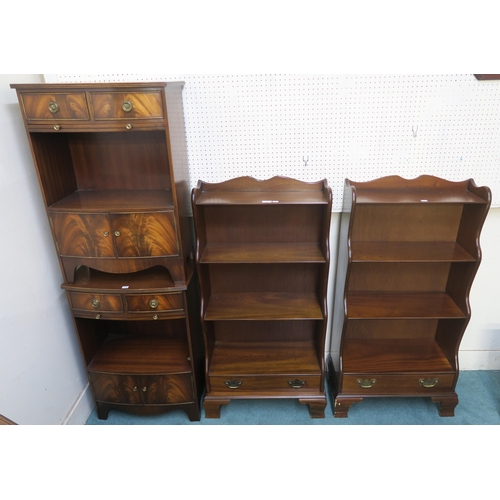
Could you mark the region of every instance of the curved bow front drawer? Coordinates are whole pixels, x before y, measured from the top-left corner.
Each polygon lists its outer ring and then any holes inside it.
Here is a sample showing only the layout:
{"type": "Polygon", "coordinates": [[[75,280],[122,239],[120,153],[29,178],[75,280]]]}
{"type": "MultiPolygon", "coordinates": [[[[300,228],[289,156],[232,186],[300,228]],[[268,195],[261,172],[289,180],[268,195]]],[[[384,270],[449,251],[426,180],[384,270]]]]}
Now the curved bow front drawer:
{"type": "Polygon", "coordinates": [[[56,121],[63,120],[89,120],[90,118],[85,93],[82,92],[78,93],[20,93],[25,112],[25,116],[28,121],[33,120],[52,120],[56,121]]]}
{"type": "Polygon", "coordinates": [[[154,312],[177,311],[183,311],[183,297],[182,293],[171,293],[167,294],[143,295],[127,295],[128,311],[132,313],[154,312]]]}
{"type": "Polygon", "coordinates": [[[146,119],[163,118],[163,109],[160,91],[153,92],[136,92],[132,93],[128,92],[91,92],[91,96],[95,120],[124,119],[146,119]]]}

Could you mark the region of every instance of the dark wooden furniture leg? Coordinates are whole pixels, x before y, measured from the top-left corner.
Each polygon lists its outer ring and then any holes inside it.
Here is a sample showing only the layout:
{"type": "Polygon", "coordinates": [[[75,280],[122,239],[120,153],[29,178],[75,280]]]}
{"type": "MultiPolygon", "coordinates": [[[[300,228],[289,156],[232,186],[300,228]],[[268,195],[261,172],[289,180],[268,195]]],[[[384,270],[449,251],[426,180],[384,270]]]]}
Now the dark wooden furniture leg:
{"type": "Polygon", "coordinates": [[[362,398],[341,398],[343,399],[335,398],[334,415],[335,418],[348,418],[348,412],[352,404],[360,402],[364,399],[362,398]]]}
{"type": "Polygon", "coordinates": [[[220,418],[220,409],[221,405],[226,405],[230,403],[229,399],[206,400],[206,398],[204,402],[205,414],[205,418],[220,418]]]}

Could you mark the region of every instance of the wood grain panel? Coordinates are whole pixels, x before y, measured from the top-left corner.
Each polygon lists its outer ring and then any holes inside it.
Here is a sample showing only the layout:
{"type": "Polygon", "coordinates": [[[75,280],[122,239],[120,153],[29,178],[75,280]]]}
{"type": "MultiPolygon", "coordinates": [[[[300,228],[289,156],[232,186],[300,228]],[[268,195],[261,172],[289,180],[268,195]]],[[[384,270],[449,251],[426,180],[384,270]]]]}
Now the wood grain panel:
{"type": "Polygon", "coordinates": [[[135,376],[118,375],[98,373],[91,371],[89,373],[96,400],[100,401],[127,404],[142,404],[142,396],[138,386],[138,382],[135,376]]]}
{"type": "Polygon", "coordinates": [[[82,214],[50,212],[50,215],[59,249],[60,255],[65,256],[90,257],[115,257],[115,251],[108,216],[105,214],[82,214]]]}
{"type": "Polygon", "coordinates": [[[176,234],[176,228],[174,212],[155,213],[147,213],[116,215],[111,216],[113,232],[120,231],[120,236],[115,237],[118,255],[120,257],[137,257],[152,256],[175,255],[179,255],[179,249],[176,234]]]}
{"type": "Polygon", "coordinates": [[[112,119],[132,119],[163,118],[163,110],[161,96],[161,92],[158,91],[154,92],[90,92],[95,120],[112,119]],[[132,110],[127,112],[122,109],[122,105],[127,100],[132,106],[132,110]]]}
{"type": "Polygon", "coordinates": [[[85,93],[80,93],[20,93],[21,100],[25,110],[26,120],[90,120],[85,93]],[[59,110],[53,114],[49,109],[49,104],[54,101],[59,106],[59,110]]]}
{"type": "Polygon", "coordinates": [[[193,390],[191,374],[182,374],[180,375],[152,376],[138,376],[138,380],[140,386],[144,404],[164,404],[187,403],[193,401],[193,390]]]}

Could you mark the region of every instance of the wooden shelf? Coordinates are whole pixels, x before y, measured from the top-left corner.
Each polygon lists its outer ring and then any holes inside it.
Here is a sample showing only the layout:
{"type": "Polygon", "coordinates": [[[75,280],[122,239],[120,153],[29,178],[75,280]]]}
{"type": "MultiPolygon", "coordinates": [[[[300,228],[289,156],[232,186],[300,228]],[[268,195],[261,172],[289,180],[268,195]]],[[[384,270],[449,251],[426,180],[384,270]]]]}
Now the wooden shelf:
{"type": "Polygon", "coordinates": [[[189,373],[191,369],[189,358],[189,349],[187,343],[166,338],[162,336],[140,335],[135,336],[129,335],[122,335],[118,336],[110,336],[98,351],[89,365],[88,369],[96,372],[122,374],[160,374],[189,373]]]}
{"type": "Polygon", "coordinates": [[[442,204],[485,204],[485,201],[472,193],[468,191],[437,190],[419,189],[393,190],[375,189],[364,189],[356,192],[356,204],[424,204],[426,203],[433,204],[437,203],[442,204]]]}
{"type": "Polygon", "coordinates": [[[84,212],[88,213],[107,212],[119,213],[173,210],[172,192],[168,190],[79,190],[66,197],[60,201],[50,206],[50,210],[65,212],[84,212]]]}
{"type": "Polygon", "coordinates": [[[466,316],[446,293],[384,293],[374,292],[372,293],[355,293],[347,295],[347,310],[349,319],[392,319],[446,318],[464,318],[466,316]]]}
{"type": "Polygon", "coordinates": [[[224,192],[205,192],[200,195],[196,203],[199,205],[249,205],[272,206],[277,205],[324,204],[328,204],[328,199],[323,191],[276,191],[254,192],[256,191],[224,192]]]}
{"type": "Polygon", "coordinates": [[[380,373],[399,373],[418,372],[454,372],[452,366],[435,340],[389,339],[358,339],[354,340],[346,340],[343,349],[343,374],[380,373]]]}
{"type": "Polygon", "coordinates": [[[207,245],[199,261],[204,264],[217,263],[325,263],[326,261],[319,243],[258,243],[248,244],[229,243],[225,244],[207,244],[207,245]]]}
{"type": "Polygon", "coordinates": [[[477,260],[457,243],[453,241],[445,241],[441,242],[435,241],[426,242],[418,241],[409,241],[399,242],[385,241],[381,242],[367,241],[352,241],[351,246],[351,262],[463,262],[474,262],[477,260]]]}
{"type": "Polygon", "coordinates": [[[283,375],[288,374],[317,375],[321,372],[317,357],[317,350],[314,342],[216,342],[209,372],[211,376],[224,375],[283,375]]]}
{"type": "Polygon", "coordinates": [[[208,321],[213,320],[283,320],[324,319],[316,294],[311,293],[263,292],[253,293],[219,293],[210,297],[204,319],[208,321]]]}

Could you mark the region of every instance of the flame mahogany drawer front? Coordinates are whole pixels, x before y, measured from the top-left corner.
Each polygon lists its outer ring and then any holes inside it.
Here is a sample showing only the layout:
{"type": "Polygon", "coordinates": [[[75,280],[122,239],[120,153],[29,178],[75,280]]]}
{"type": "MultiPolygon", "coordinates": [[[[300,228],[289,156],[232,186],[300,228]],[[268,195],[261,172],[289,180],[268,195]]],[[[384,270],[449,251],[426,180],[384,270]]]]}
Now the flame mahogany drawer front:
{"type": "Polygon", "coordinates": [[[139,312],[151,312],[174,311],[183,311],[183,297],[182,293],[171,293],[169,294],[141,295],[127,295],[128,312],[134,313],[139,312]]]}
{"type": "Polygon", "coordinates": [[[79,92],[77,93],[22,93],[21,96],[27,120],[89,120],[90,117],[85,93],[79,92]]]}
{"type": "Polygon", "coordinates": [[[430,374],[397,375],[364,374],[362,375],[344,375],[342,389],[343,394],[370,395],[400,395],[413,394],[424,395],[427,393],[434,393],[452,390],[454,374],[430,374]]]}
{"type": "Polygon", "coordinates": [[[95,120],[122,119],[152,119],[163,118],[163,111],[161,93],[157,92],[130,93],[126,92],[90,92],[95,120]]]}
{"type": "Polygon", "coordinates": [[[140,405],[160,405],[193,402],[193,391],[191,374],[159,375],[126,375],[102,373],[89,371],[95,396],[97,401],[112,403],[140,405]]]}
{"type": "Polygon", "coordinates": [[[262,395],[263,391],[300,393],[301,391],[310,393],[312,391],[319,392],[320,382],[320,376],[311,376],[292,375],[288,376],[236,376],[232,377],[228,376],[223,377],[219,376],[210,376],[211,394],[224,392],[225,393],[235,393],[250,392],[254,391],[262,395]]]}
{"type": "Polygon", "coordinates": [[[70,292],[70,296],[72,307],[73,309],[86,311],[115,312],[123,312],[122,300],[119,294],[106,294],[86,293],[70,292]]]}

